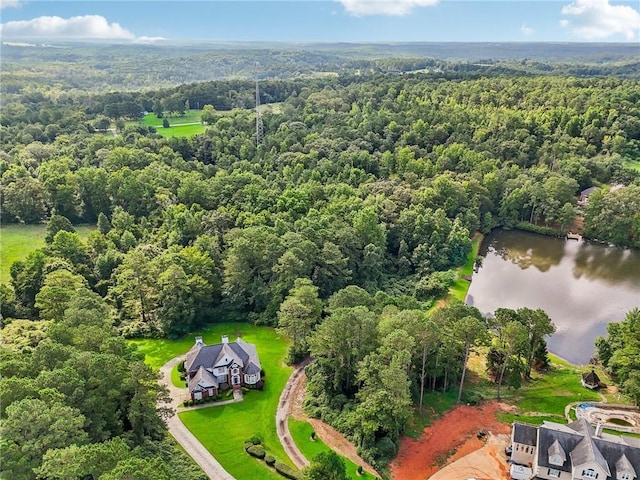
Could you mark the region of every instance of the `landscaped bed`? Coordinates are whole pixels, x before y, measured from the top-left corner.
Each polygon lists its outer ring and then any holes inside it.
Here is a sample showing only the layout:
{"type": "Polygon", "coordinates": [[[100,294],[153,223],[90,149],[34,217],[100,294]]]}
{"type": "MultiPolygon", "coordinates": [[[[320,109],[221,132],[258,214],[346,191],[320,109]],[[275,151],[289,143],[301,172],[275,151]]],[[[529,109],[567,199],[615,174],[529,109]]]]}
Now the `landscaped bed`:
{"type": "Polygon", "coordinates": [[[259,436],[266,451],[280,461],[292,465],[278,440],[276,432],[275,415],[280,395],[293,368],[283,365],[289,342],[277,335],[274,329],[238,323],[215,324],[180,340],[162,340],[144,339],[132,340],[146,356],[146,362],[156,369],[172,358],[186,353],[194,343],[194,336],[202,335],[204,342],[209,344],[218,342],[223,334],[228,334],[231,340],[240,332],[243,339],[256,345],[265,374],[263,390],[249,393],[243,402],[182,412],[178,415],[185,425],[214,456],[228,472],[239,480],[257,478],[255,479],[279,480],[283,478],[263,462],[249,456],[244,450],[244,443],[252,436],[259,436]]]}

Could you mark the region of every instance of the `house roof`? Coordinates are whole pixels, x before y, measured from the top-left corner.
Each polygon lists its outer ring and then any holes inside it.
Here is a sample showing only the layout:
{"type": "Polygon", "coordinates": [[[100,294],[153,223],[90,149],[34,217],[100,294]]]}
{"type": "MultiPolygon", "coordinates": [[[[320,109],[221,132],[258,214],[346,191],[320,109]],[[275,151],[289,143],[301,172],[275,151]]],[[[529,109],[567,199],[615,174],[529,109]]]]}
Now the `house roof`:
{"type": "Polygon", "coordinates": [[[564,450],[560,444],[557,439],[556,439],[552,445],[550,446],[548,450],[548,455],[550,459],[553,456],[557,456],[562,460],[560,461],[565,462],[567,458],[564,450]]]}
{"type": "Polygon", "coordinates": [[[587,196],[591,194],[595,191],[599,189],[599,187],[593,186],[586,189],[581,192],[581,195],[587,195],[587,196]]]}
{"type": "Polygon", "coordinates": [[[218,383],[213,375],[202,366],[200,366],[198,370],[194,376],[189,380],[189,391],[195,391],[202,390],[210,388],[218,388],[218,383]]]}
{"type": "Polygon", "coordinates": [[[637,473],[627,456],[623,453],[622,455],[615,465],[617,471],[625,471],[631,474],[632,477],[637,477],[637,473]]]}
{"type": "Polygon", "coordinates": [[[516,443],[533,446],[536,446],[537,442],[537,428],[533,426],[523,423],[515,422],[513,430],[513,441],[516,443]]]}
{"type": "Polygon", "coordinates": [[[210,345],[206,345],[201,343],[196,343],[186,355],[185,366],[185,370],[190,373],[198,371],[201,366],[210,369],[215,367],[226,366],[236,363],[243,368],[244,373],[251,374],[257,373],[261,371],[261,366],[255,345],[247,342],[239,337],[235,342],[210,345]]]}
{"type": "Polygon", "coordinates": [[[611,472],[608,464],[600,450],[595,444],[593,439],[589,436],[585,436],[570,454],[573,466],[583,465],[587,463],[594,462],[609,476],[611,476],[611,472]]]}
{"type": "Polygon", "coordinates": [[[607,474],[609,478],[617,478],[619,472],[626,472],[631,474],[631,478],[637,477],[637,470],[640,463],[640,443],[634,439],[601,433],[596,437],[596,430],[584,419],[579,419],[567,425],[558,424],[553,422],[545,422],[539,427],[530,426],[515,422],[513,428],[514,441],[531,445],[530,441],[531,429],[537,431],[537,466],[551,468],[566,472],[571,472],[572,468],[592,462],[600,466],[607,474]],[[561,466],[554,465],[549,462],[549,458],[558,451],[558,447],[568,453],[568,457],[561,466]]]}
{"type": "Polygon", "coordinates": [[[584,383],[591,385],[597,385],[601,382],[598,376],[593,369],[591,372],[586,372],[582,374],[582,379],[584,383]]]}

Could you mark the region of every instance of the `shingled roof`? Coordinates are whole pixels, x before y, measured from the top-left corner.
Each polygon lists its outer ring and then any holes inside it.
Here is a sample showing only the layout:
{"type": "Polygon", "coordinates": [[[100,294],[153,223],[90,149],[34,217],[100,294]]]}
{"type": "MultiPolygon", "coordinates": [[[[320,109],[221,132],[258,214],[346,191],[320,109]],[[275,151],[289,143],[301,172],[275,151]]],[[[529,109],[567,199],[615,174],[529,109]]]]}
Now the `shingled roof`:
{"type": "Polygon", "coordinates": [[[220,366],[228,366],[235,362],[242,368],[245,374],[254,374],[261,371],[261,366],[255,345],[247,342],[239,337],[235,342],[210,345],[205,345],[201,340],[197,340],[195,344],[186,355],[185,366],[185,370],[189,373],[197,372],[202,367],[209,369],[220,366]]]}
{"type": "Polygon", "coordinates": [[[531,445],[531,428],[537,433],[535,445],[537,449],[536,453],[538,466],[544,468],[551,468],[570,473],[574,467],[593,462],[600,466],[610,479],[618,478],[618,472],[627,472],[637,477],[637,469],[640,464],[640,443],[635,439],[602,433],[600,429],[596,430],[584,419],[579,419],[567,425],[558,424],[553,422],[545,422],[539,427],[529,426],[516,422],[514,426],[514,441],[525,444],[531,445]],[[562,465],[551,464],[549,460],[555,453],[565,460],[562,465]],[[562,456],[559,449],[569,454],[562,456]]]}

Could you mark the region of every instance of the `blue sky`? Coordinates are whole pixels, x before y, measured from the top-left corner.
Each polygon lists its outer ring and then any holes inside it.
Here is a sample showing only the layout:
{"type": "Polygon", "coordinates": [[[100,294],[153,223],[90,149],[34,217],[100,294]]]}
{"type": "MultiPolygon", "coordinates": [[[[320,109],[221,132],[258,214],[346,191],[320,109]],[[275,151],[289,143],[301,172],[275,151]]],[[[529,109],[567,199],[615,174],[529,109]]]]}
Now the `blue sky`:
{"type": "Polygon", "coordinates": [[[84,40],[93,38],[143,42],[201,39],[224,41],[310,41],[333,42],[492,41],[589,41],[638,42],[640,38],[640,1],[590,0],[508,0],[496,1],[474,0],[302,0],[276,1],[214,0],[192,1],[167,0],[145,1],[55,1],[1,0],[2,40],[35,38],[84,40]]]}

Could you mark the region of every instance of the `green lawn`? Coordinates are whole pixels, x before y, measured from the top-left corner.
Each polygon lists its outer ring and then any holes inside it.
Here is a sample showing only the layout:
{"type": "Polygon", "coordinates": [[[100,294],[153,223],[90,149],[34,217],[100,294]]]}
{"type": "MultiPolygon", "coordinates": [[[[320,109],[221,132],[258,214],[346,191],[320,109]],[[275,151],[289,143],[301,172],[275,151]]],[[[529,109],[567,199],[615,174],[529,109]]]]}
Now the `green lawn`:
{"type": "Polygon", "coordinates": [[[201,110],[189,110],[184,116],[170,116],[166,117],[170,124],[169,128],[162,127],[163,122],[163,118],[157,118],[154,113],[149,113],[140,120],[130,121],[126,122],[126,125],[136,125],[141,124],[147,126],[152,126],[156,128],[157,133],[165,137],[187,137],[196,135],[204,132],[206,127],[201,124],[201,110]]]}
{"type": "MultiPolygon", "coordinates": [[[[5,283],[10,282],[10,270],[11,264],[17,260],[22,260],[27,257],[29,253],[45,246],[46,224],[27,225],[17,224],[3,224],[0,229],[0,282],[5,283]]],[[[89,233],[96,228],[95,225],[79,225],[74,227],[82,239],[86,239],[89,233]]]]}
{"type": "Polygon", "coordinates": [[[463,303],[470,287],[470,282],[461,277],[464,275],[467,276],[472,276],[475,261],[483,239],[484,239],[484,235],[478,233],[472,241],[472,250],[468,255],[465,263],[458,271],[458,278],[454,284],[449,288],[448,298],[455,298],[463,303]]]}
{"type": "MultiPolygon", "coordinates": [[[[192,109],[187,112],[182,116],[166,116],[172,126],[174,124],[196,123],[200,123],[201,119],[201,110],[192,109]]],[[[163,122],[163,118],[159,118],[153,113],[149,113],[143,117],[141,121],[142,124],[148,126],[162,127],[163,122]]]]}
{"type": "MultiPolygon", "coordinates": [[[[516,420],[534,424],[540,424],[547,420],[565,424],[564,410],[568,403],[582,401],[597,402],[601,400],[599,394],[582,386],[580,382],[580,376],[583,370],[553,355],[549,355],[551,362],[550,370],[545,373],[534,373],[531,381],[524,383],[520,390],[503,389],[503,399],[518,407],[518,414],[499,414],[499,418],[503,421],[509,423],[516,420]]],[[[491,390],[487,390],[487,395],[491,390]]],[[[495,396],[495,387],[493,387],[495,396]]]]}
{"type": "MultiPolygon", "coordinates": [[[[310,439],[313,429],[312,425],[305,421],[296,420],[290,417],[288,423],[289,429],[294,441],[303,454],[308,460],[312,460],[317,455],[323,452],[327,452],[331,450],[327,445],[326,446],[317,435],[315,441],[310,439]]],[[[345,464],[348,476],[352,479],[369,479],[378,478],[364,471],[362,476],[357,476],[357,465],[344,457],[340,456],[345,464]]]]}
{"type": "Polygon", "coordinates": [[[167,138],[172,137],[188,137],[203,133],[205,132],[205,127],[201,124],[193,124],[195,125],[172,126],[168,128],[161,127],[156,127],[157,133],[167,138]]]}
{"type": "Polygon", "coordinates": [[[215,343],[220,341],[221,335],[227,333],[233,340],[239,330],[244,340],[256,344],[265,375],[265,387],[263,391],[249,391],[241,403],[189,411],[180,413],[180,418],[187,427],[218,460],[228,472],[240,480],[253,478],[279,480],[283,478],[264,464],[254,459],[244,452],[243,447],[245,441],[254,434],[261,437],[266,450],[272,454],[279,460],[292,465],[277,438],[275,420],[275,415],[279,397],[293,368],[284,365],[288,342],[277,335],[274,329],[241,323],[225,323],[212,325],[186,338],[174,341],[168,340],[138,339],[133,341],[146,356],[146,362],[154,368],[158,368],[172,358],[186,352],[193,344],[195,335],[202,335],[205,343],[215,343]]]}

